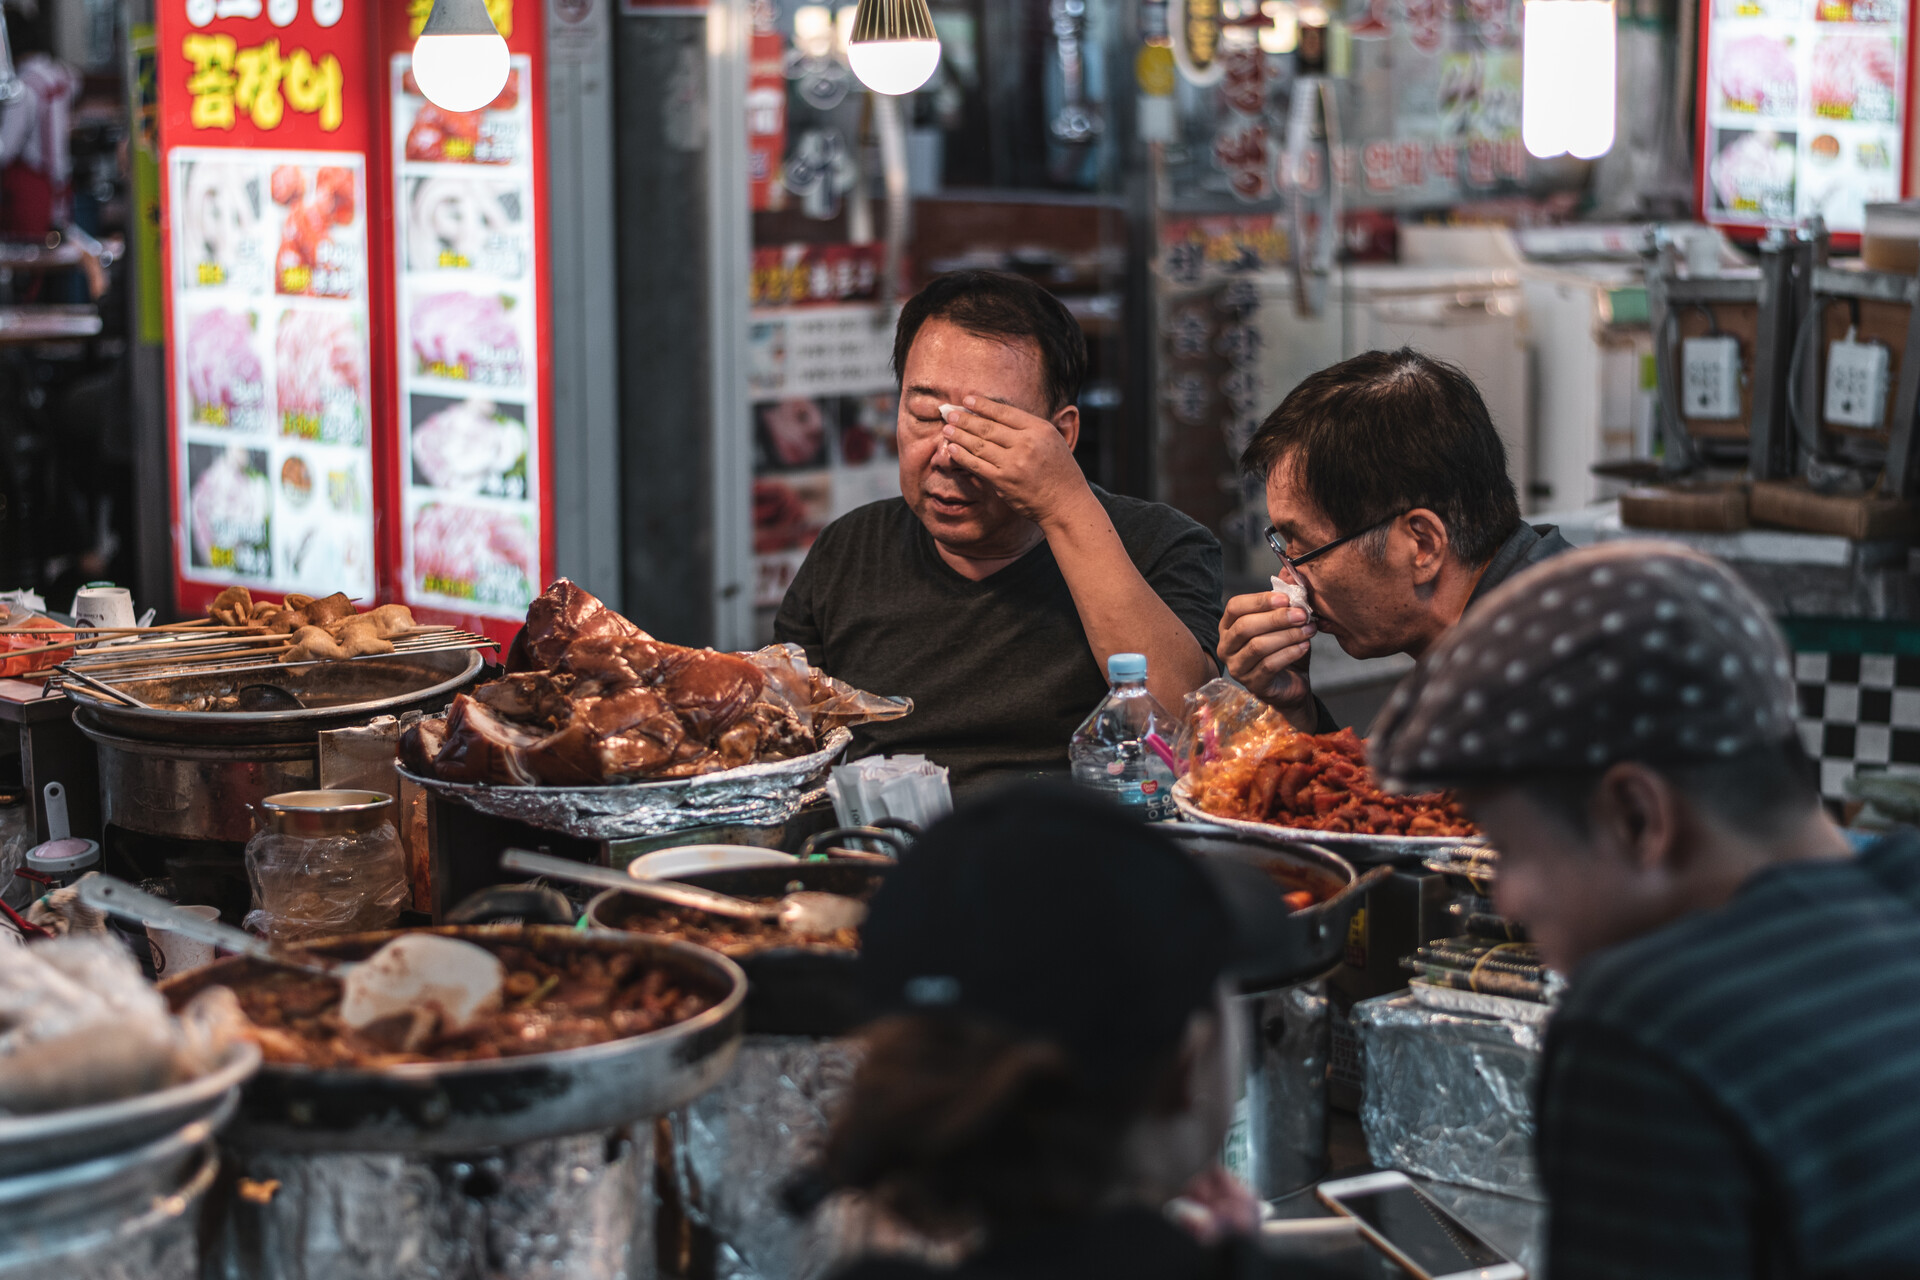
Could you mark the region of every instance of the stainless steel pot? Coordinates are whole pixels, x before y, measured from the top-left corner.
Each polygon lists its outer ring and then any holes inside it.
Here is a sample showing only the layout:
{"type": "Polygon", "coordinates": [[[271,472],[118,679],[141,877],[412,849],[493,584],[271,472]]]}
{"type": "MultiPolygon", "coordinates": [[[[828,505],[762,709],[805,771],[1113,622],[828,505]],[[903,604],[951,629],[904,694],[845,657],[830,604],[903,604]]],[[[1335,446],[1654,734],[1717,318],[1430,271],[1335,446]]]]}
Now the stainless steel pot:
{"type": "MultiPolygon", "coordinates": [[[[224,1140],[236,1147],[282,1151],[461,1153],[618,1128],[635,1120],[664,1114],[710,1088],[731,1066],[741,1036],[746,977],[733,962],[704,949],[628,933],[538,926],[443,926],[431,932],[485,944],[528,943],[639,956],[715,1000],[705,1013],[666,1029],[582,1048],[489,1061],[413,1064],[378,1070],[317,1068],[267,1063],[244,1089],[238,1118],[224,1140]]],[[[230,982],[251,970],[254,960],[228,957],[164,982],[159,987],[177,1009],[204,987],[230,982]]],[[[312,945],[315,952],[350,959],[363,958],[399,934],[391,931],[344,936],[312,945]]]]}
{"type": "Polygon", "coordinates": [[[313,743],[319,731],[358,724],[380,715],[396,715],[408,710],[437,710],[450,703],[455,694],[478,677],[485,662],[477,649],[425,652],[339,662],[238,669],[222,673],[182,675],[121,682],[115,686],[151,705],[136,708],[92,698],[76,706],[75,719],[86,731],[161,743],[313,743]],[[299,710],[262,712],[188,710],[185,706],[229,695],[251,685],[271,685],[295,696],[305,705],[299,710]]]}
{"type": "Polygon", "coordinates": [[[270,795],[318,788],[318,733],[413,709],[437,710],[480,675],[484,662],[477,651],[453,651],[227,673],[124,682],[121,687],[145,701],[169,705],[230,692],[248,684],[272,683],[311,703],[306,710],[277,712],[202,712],[156,707],[139,709],[95,700],[75,706],[74,722],[94,742],[99,761],[104,822],[122,830],[171,839],[245,843],[261,826],[260,804],[270,795]]]}

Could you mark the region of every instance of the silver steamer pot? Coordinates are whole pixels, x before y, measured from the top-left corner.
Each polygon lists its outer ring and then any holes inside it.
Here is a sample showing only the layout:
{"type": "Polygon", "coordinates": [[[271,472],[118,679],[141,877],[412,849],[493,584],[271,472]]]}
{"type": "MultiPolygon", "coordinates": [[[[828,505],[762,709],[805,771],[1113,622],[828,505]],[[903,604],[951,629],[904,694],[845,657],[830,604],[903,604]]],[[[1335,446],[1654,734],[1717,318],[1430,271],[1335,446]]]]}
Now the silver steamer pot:
{"type": "MultiPolygon", "coordinates": [[[[237,1119],[221,1136],[223,1161],[254,1193],[217,1195],[208,1229],[207,1280],[388,1280],[392,1277],[462,1277],[466,1280],[517,1280],[534,1275],[607,1280],[652,1274],[654,1126],[646,1122],[708,1091],[731,1071],[740,1042],[746,979],[733,963],[707,950],[637,935],[545,926],[445,926],[431,931],[476,942],[553,944],[590,951],[637,953],[716,999],[712,1008],[671,1028],[582,1048],[490,1061],[403,1065],[382,1070],[322,1069],[267,1063],[244,1089],[237,1119]]],[[[253,961],[231,956],[160,985],[174,1005],[248,970],[253,961]]],[[[345,958],[366,956],[398,933],[379,932],[325,940],[311,949],[345,958]]]]}
{"type": "Polygon", "coordinates": [[[1186,852],[1204,861],[1216,860],[1255,866],[1285,891],[1306,890],[1316,898],[1311,906],[1272,919],[1259,940],[1263,962],[1258,980],[1245,984],[1232,1003],[1243,1024],[1247,1055],[1241,1067],[1235,1117],[1224,1155],[1225,1163],[1264,1199],[1277,1199],[1312,1184],[1327,1173],[1328,1107],[1327,1073],[1331,1052],[1331,1022],[1324,978],[1342,959],[1349,925],[1372,884],[1386,875],[1385,868],[1358,875],[1350,863],[1324,847],[1200,824],[1170,823],[1164,828],[1186,852]]]}
{"type": "Polygon", "coordinates": [[[258,803],[270,794],[318,788],[318,736],[322,731],[362,724],[378,716],[440,709],[480,676],[484,663],[478,650],[458,650],[126,681],[117,686],[152,707],[128,707],[77,693],[74,720],[94,743],[99,759],[103,821],[110,826],[155,837],[245,843],[258,828],[258,803]],[[260,683],[283,689],[307,704],[303,710],[266,712],[188,710],[260,683]]]}

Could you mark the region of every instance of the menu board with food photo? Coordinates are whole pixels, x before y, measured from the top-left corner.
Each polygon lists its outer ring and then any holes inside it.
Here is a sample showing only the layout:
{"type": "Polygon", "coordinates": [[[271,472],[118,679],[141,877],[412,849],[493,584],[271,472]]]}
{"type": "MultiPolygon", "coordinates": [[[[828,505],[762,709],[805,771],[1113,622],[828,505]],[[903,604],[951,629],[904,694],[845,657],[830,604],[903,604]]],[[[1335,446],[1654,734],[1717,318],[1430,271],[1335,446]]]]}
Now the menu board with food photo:
{"type": "Polygon", "coordinates": [[[181,509],[187,534],[180,549],[183,576],[290,590],[323,581],[366,596],[375,584],[370,493],[372,419],[364,158],[358,154],[174,147],[169,154],[169,215],[174,281],[172,358],[181,509]],[[333,502],[328,494],[349,491],[359,496],[333,502]],[[330,475],[342,478],[331,492],[323,486],[330,475]]]}
{"type": "Polygon", "coordinates": [[[420,97],[403,54],[391,60],[395,153],[397,362],[401,473],[409,515],[401,533],[407,601],[507,619],[521,617],[540,584],[538,293],[536,283],[535,175],[530,148],[530,104],[520,89],[530,76],[530,59],[519,55],[505,90],[486,109],[447,113],[420,97]]]}
{"type": "Polygon", "coordinates": [[[1862,229],[1866,203],[1901,198],[1909,189],[1906,132],[1910,112],[1910,9],[1891,0],[1715,0],[1709,13],[1701,88],[1699,184],[1703,217],[1714,223],[1755,235],[1764,227],[1789,225],[1817,213],[1844,240],[1862,229]]]}

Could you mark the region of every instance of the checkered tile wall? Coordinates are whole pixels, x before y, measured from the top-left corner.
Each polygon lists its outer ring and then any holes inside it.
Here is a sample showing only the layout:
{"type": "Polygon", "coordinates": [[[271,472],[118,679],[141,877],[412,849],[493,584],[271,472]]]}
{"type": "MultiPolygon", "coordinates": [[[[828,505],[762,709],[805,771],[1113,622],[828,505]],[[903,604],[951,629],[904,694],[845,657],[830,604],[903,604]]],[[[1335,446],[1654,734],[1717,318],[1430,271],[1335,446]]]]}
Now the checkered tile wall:
{"type": "Polygon", "coordinates": [[[1920,654],[1800,652],[1794,660],[1799,702],[1798,730],[1806,750],[1819,764],[1821,794],[1832,803],[1846,800],[1845,782],[1856,771],[1889,771],[1920,774],[1920,654]]]}

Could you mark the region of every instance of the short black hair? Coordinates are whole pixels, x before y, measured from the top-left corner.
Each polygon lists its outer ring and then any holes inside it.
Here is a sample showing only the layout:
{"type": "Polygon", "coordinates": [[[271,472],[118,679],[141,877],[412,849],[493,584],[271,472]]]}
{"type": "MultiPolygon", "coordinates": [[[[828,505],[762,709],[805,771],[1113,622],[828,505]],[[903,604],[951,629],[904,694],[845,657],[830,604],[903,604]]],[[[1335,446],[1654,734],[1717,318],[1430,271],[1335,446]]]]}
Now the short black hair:
{"type": "MultiPolygon", "coordinates": [[[[1816,767],[1796,737],[1748,749],[1726,758],[1664,762],[1652,760],[1642,762],[1719,820],[1746,836],[1762,836],[1777,830],[1783,821],[1802,815],[1822,804],[1816,767]]],[[[1589,815],[1593,794],[1605,773],[1604,769],[1522,774],[1500,784],[1514,786],[1579,833],[1590,831],[1589,815]]]]}
{"type": "Polygon", "coordinates": [[[903,381],[905,363],[916,336],[927,320],[943,319],[975,335],[1008,342],[1033,341],[1039,348],[1049,412],[1057,412],[1076,401],[1089,364],[1086,341],[1079,323],[1056,297],[1029,279],[1012,274],[981,270],[964,270],[935,277],[906,303],[897,322],[892,361],[897,383],[903,381]]]}
{"type": "Polygon", "coordinates": [[[1488,562],[1521,521],[1518,497],[1508,473],[1506,449],[1475,383],[1456,366],[1406,347],[1393,351],[1370,351],[1318,371],[1298,384],[1256,431],[1240,460],[1244,471],[1264,481],[1289,456],[1299,482],[1342,535],[1358,532],[1419,506],[1434,511],[1445,523],[1454,553],[1471,566],[1488,562]]]}

